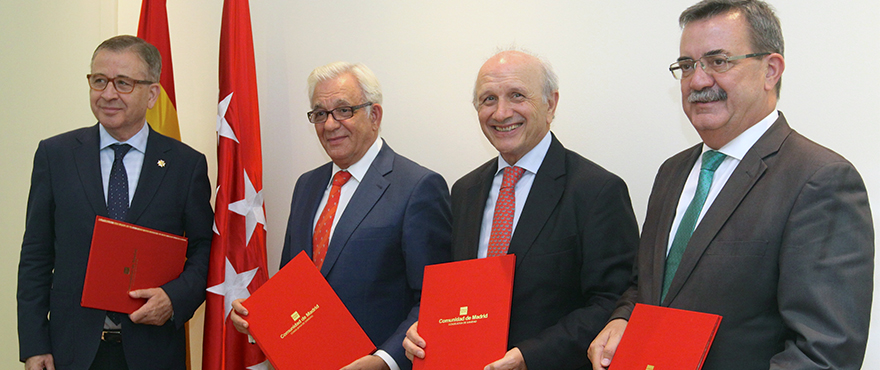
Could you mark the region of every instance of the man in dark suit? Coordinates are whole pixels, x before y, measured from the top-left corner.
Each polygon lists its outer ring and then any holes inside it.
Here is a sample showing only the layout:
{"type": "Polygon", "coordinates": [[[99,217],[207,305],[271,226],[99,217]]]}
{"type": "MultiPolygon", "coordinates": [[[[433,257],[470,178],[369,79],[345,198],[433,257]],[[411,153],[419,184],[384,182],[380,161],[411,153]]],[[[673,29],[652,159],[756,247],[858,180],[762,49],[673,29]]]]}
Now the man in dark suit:
{"type": "Polygon", "coordinates": [[[102,43],[93,54],[89,79],[92,109],[99,123],[41,141],[35,156],[18,277],[18,325],[20,356],[27,369],[185,369],[185,323],[204,300],[213,213],[210,204],[211,191],[205,156],[178,141],[161,135],[149,128],[145,120],[147,109],[153,106],[159,94],[160,55],[155,47],[133,36],[117,36],[102,43]],[[95,216],[107,216],[138,225],[188,237],[187,258],[182,275],[160,287],[131,291],[131,297],[148,299],[143,306],[128,316],[80,306],[95,216]],[[119,160],[114,159],[115,143],[127,149],[119,160]],[[109,186],[115,177],[122,188],[109,186]]]}
{"type": "MultiPolygon", "coordinates": [[[[504,51],[490,58],[482,67],[476,80],[474,102],[483,132],[500,154],[457,181],[452,190],[453,224],[453,260],[463,260],[510,253],[516,255],[516,261],[509,335],[509,350],[504,357],[488,365],[485,369],[587,369],[586,344],[604,325],[617,299],[626,287],[638,238],[637,227],[626,185],[620,178],[564,147],[549,130],[558,101],[556,77],[548,65],[532,55],[517,51],[504,51]],[[511,170],[521,178],[512,185],[505,180],[511,170]],[[509,207],[514,210],[505,222],[502,210],[509,207]]],[[[408,332],[404,345],[408,355],[423,358],[426,354],[425,342],[414,325],[408,332]]]]}
{"type": "Polygon", "coordinates": [[[784,116],[775,109],[784,66],[782,33],[779,23],[770,6],[760,1],[707,0],[690,7],[680,17],[682,32],[679,60],[669,68],[680,81],[684,111],[704,142],[669,158],[658,171],[649,203],[637,259],[637,272],[609,322],[590,347],[590,358],[596,370],[608,367],[636,302],[717,314],[723,317],[703,369],[859,369],[864,356],[869,326],[873,283],[873,226],[865,187],[856,169],[841,156],[809,140],[790,128],[784,116]]]}
{"type": "MultiPolygon", "coordinates": [[[[300,176],[295,186],[282,256],[281,267],[303,250],[311,257],[331,286],[379,350],[348,365],[345,369],[410,369],[411,365],[400,345],[407,329],[418,317],[423,271],[426,265],[449,261],[450,225],[449,193],[445,180],[439,175],[394,152],[379,136],[382,113],[382,96],[379,84],[373,73],[364,65],[338,62],[314,69],[308,79],[312,111],[307,114],[316,129],[319,140],[332,161],[300,176]]],[[[247,333],[246,311],[238,299],[234,304],[233,321],[239,331],[247,333]]]]}

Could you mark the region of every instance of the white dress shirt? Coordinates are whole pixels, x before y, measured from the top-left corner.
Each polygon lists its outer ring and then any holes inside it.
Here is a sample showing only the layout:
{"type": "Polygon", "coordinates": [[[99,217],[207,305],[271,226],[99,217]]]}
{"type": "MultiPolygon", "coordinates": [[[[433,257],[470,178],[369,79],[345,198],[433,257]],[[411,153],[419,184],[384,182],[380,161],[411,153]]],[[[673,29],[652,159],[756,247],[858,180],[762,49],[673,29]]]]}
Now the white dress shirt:
{"type": "MultiPolygon", "coordinates": [[[[778,113],[775,109],[772,113],[745,131],[718,150],[726,156],[714,174],[708,195],[695,225],[695,229],[742,159],[751,148],[778,118],[778,113]]],[[[668,254],[680,223],[687,208],[693,199],[699,180],[699,175],[702,163],[702,154],[701,154],[694,165],[684,186],[676,211],[674,221],[670,230],[667,249],[668,254]]],[[[703,144],[702,153],[712,149],[703,144]]]]}
{"type": "MultiPolygon", "coordinates": [[[[552,134],[548,131],[544,138],[533,148],[513,165],[525,169],[524,174],[516,184],[514,189],[515,203],[514,216],[511,231],[511,239],[514,232],[538,170],[543,162],[551,143],[552,134]]],[[[494,177],[486,203],[482,220],[477,258],[486,258],[488,251],[488,246],[490,239],[495,206],[503,179],[503,169],[510,166],[499,154],[498,159],[498,169],[494,177]]]]}

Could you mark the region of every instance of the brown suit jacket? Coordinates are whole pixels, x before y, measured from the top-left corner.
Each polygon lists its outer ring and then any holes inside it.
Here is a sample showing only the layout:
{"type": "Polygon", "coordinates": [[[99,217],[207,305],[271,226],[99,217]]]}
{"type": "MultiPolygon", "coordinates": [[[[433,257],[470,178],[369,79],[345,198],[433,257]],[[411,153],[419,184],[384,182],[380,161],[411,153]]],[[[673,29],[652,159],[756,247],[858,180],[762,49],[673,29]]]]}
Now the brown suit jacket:
{"type": "Polygon", "coordinates": [[[677,203],[689,172],[702,150],[699,144],[670,158],[659,169],[653,188],[641,237],[633,285],[618,302],[612,318],[628,318],[636,302],[718,314],[724,317],[703,369],[859,369],[864,356],[869,326],[873,283],[873,225],[864,183],[855,168],[841,156],[807,139],[791,129],[780,112],[780,117],[746,154],[694,232],[664,301],[660,302],[667,242],[677,203]]]}

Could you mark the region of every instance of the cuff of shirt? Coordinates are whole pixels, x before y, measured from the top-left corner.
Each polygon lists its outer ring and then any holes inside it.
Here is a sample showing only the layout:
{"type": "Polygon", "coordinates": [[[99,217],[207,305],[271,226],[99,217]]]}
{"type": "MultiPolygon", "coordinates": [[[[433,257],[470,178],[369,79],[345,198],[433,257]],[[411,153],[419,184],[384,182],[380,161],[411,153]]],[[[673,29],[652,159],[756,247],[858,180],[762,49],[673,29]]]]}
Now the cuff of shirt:
{"type": "Polygon", "coordinates": [[[386,351],[379,349],[373,354],[379,357],[389,366],[390,370],[400,370],[400,369],[396,362],[386,351]]]}

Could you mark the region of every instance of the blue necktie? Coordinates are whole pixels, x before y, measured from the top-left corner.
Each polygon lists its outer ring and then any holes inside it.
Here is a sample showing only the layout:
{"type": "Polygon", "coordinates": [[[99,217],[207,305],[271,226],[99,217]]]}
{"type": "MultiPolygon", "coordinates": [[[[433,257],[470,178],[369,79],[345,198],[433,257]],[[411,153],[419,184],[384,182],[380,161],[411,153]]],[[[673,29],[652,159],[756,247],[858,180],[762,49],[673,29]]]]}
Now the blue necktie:
{"type": "Polygon", "coordinates": [[[693,198],[686,210],[681,220],[668,255],[666,259],[664,278],[661,296],[661,302],[665,299],[674,276],[681,261],[683,254],[696,226],[698,218],[705,202],[711,186],[714,173],[726,156],[722,153],[712,150],[704,153],[697,187],[693,198]]]}
{"type": "Polygon", "coordinates": [[[107,207],[110,218],[123,221],[129,208],[129,191],[127,173],[123,162],[123,158],[132,147],[127,144],[114,144],[110,146],[114,151],[115,155],[110,174],[108,186],[108,192],[107,207]]]}

